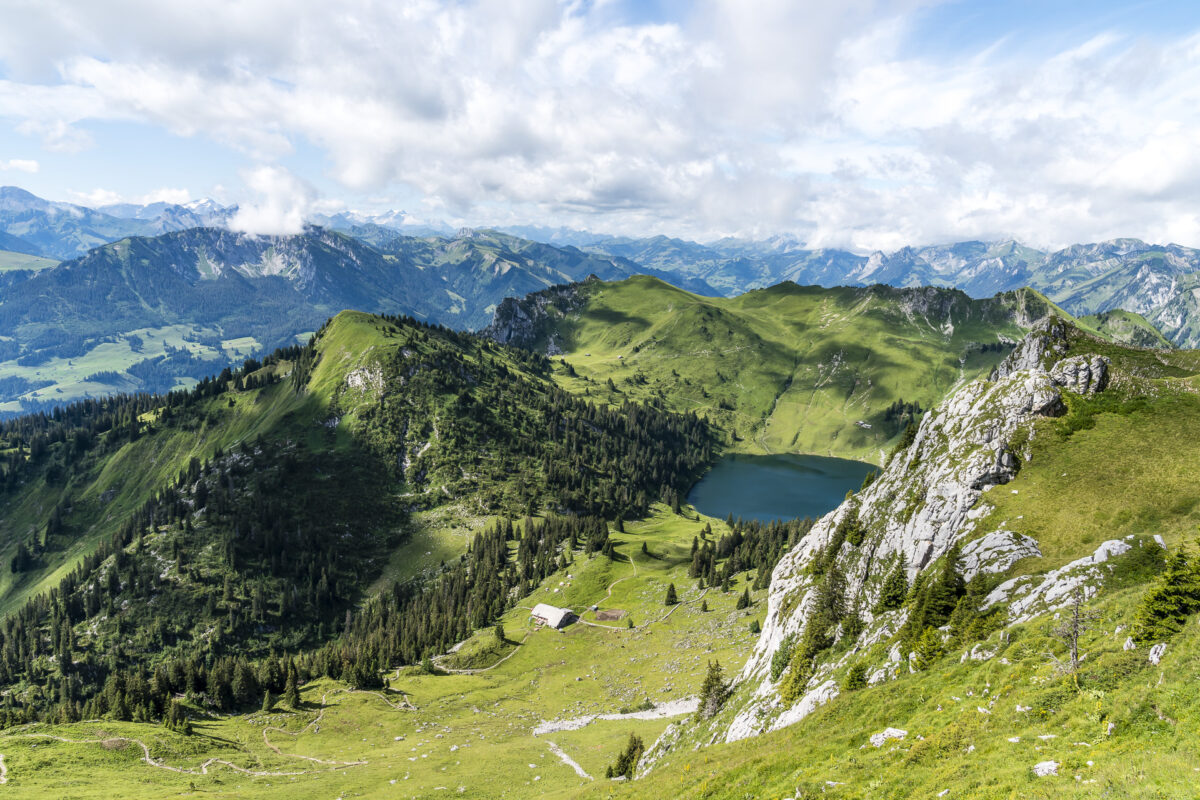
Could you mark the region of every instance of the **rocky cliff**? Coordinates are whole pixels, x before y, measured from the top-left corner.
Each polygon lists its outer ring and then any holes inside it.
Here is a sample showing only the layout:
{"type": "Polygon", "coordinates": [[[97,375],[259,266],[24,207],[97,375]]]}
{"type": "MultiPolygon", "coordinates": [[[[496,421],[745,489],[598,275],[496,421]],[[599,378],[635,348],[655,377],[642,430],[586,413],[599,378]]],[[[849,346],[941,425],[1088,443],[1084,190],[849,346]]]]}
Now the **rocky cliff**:
{"type": "MultiPolygon", "coordinates": [[[[753,654],[735,680],[736,692],[728,710],[699,739],[733,741],[792,724],[839,694],[833,671],[853,659],[868,661],[868,681],[876,684],[910,668],[897,636],[910,609],[876,611],[885,577],[902,555],[910,581],[933,568],[953,547],[964,581],[980,573],[1004,573],[1020,560],[1041,555],[1036,540],[1007,529],[1005,524],[983,527],[991,509],[986,494],[1013,479],[1029,457],[1036,419],[1066,413],[1065,393],[1085,396],[1106,390],[1111,365],[1107,357],[1087,352],[1088,343],[1101,344],[1053,317],[1039,324],[987,379],[966,384],[926,415],[910,445],[893,454],[877,479],[818,522],[808,536],[780,561],[773,573],[764,628],[753,654]],[[780,686],[787,678],[775,654],[802,635],[815,612],[821,573],[834,567],[845,578],[845,607],[854,609],[863,624],[848,642],[845,623],[837,629],[838,646],[821,654],[792,704],[781,700],[780,686]]],[[[1095,554],[1044,574],[1016,577],[995,587],[983,605],[1007,604],[1009,622],[1022,621],[1066,603],[1076,587],[1094,593],[1105,572],[1099,565],[1131,548],[1125,541],[1104,542],[1095,554]]],[[[986,658],[989,653],[980,645],[963,657],[986,658]]]]}

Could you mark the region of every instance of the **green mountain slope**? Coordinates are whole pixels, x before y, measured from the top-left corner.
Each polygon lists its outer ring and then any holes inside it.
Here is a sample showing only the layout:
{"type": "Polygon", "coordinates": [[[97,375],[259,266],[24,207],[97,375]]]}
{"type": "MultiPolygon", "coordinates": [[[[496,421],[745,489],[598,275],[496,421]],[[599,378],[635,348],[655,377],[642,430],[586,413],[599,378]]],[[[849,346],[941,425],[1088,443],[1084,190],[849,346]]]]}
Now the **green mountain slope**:
{"type": "MultiPolygon", "coordinates": [[[[636,428],[623,462],[644,462],[685,444],[640,418],[654,409],[628,407],[619,426],[593,409],[555,438],[557,414],[579,406],[547,379],[607,402],[608,386],[570,377],[558,361],[392,318],[345,313],[322,331],[315,346],[248,374],[281,378],[265,386],[217,386],[200,406],[140,413],[158,427],[121,446],[132,453],[176,425],[193,436],[218,435],[227,409],[254,421],[264,438],[231,439],[200,477],[212,495],[187,534],[170,510],[97,569],[95,585],[100,612],[70,623],[77,683],[57,681],[64,620],[52,602],[0,625],[0,668],[13,670],[0,742],[12,788],[30,797],[97,794],[117,779],[151,799],[193,791],[236,797],[350,796],[581,797],[895,797],[1178,797],[1192,791],[1196,736],[1187,723],[1200,709],[1191,669],[1200,657],[1198,565],[1179,555],[1200,521],[1191,428],[1200,420],[1200,354],[1124,346],[1068,325],[1035,294],[982,309],[949,293],[881,295],[865,290],[853,302],[827,297],[801,323],[845,338],[841,317],[898,331],[950,322],[965,335],[1041,316],[1034,329],[984,380],[960,383],[897,449],[880,475],[822,521],[736,527],[657,504],[618,526],[553,514],[554,505],[621,497],[600,487],[622,465],[597,458],[600,440],[636,428]],[[486,501],[500,513],[473,538],[467,558],[360,602],[344,600],[346,588],[362,587],[411,533],[391,531],[392,513],[419,524],[425,503],[470,516],[486,501]],[[301,580],[286,628],[277,612],[271,562],[259,548],[267,514],[333,532],[308,545],[291,539],[296,567],[336,555],[340,589],[328,596],[301,580]],[[74,691],[96,719],[25,723],[26,709],[74,691]],[[1072,587],[1079,587],[1085,623],[1076,670],[1063,670],[1068,648],[1053,632],[1069,614],[1072,587]],[[737,684],[710,717],[684,701],[701,690],[714,659],[737,684]],[[222,641],[204,660],[172,660],[187,625],[207,622],[222,641]],[[188,725],[137,721],[141,697],[159,697],[166,686],[188,725]],[[582,620],[560,632],[533,625],[529,609],[540,602],[573,608],[582,620]],[[636,781],[605,780],[633,733],[645,746],[636,781]],[[132,666],[91,701],[84,693],[88,679],[116,658],[132,666]],[[569,465],[594,496],[580,497],[568,474],[538,473],[537,463],[569,465]],[[163,669],[138,675],[137,657],[163,644],[163,669]],[[163,631],[133,621],[157,605],[172,611],[163,631]],[[780,697],[793,673],[809,680],[798,699],[780,697]],[[1154,629],[1159,595],[1180,618],[1154,629]],[[807,636],[815,608],[827,614],[824,638],[807,636]],[[540,500],[533,519],[522,517],[529,486],[540,500]],[[904,732],[875,748],[869,738],[891,727],[904,732]],[[188,545],[190,535],[218,544],[205,554],[188,545]],[[518,439],[550,448],[531,460],[518,439]],[[593,435],[576,457],[559,449],[593,435]],[[1048,761],[1056,774],[1036,778],[1033,767],[1048,761]],[[286,697],[294,659],[298,696],[286,697]],[[122,602],[104,603],[113,579],[122,602]],[[497,491],[473,491],[482,475],[497,491]],[[789,657],[774,658],[791,632],[789,657]],[[339,526],[349,513],[364,529],[339,526]]],[[[624,355],[651,304],[747,341],[799,305],[793,286],[765,294],[757,307],[733,309],[646,284],[647,305],[607,306],[610,346],[581,294],[562,287],[534,298],[551,321],[596,325],[592,339],[624,355]]],[[[62,456],[68,440],[38,444],[39,459],[62,456]]],[[[508,326],[508,334],[558,333],[557,326],[508,326]]],[[[195,490],[163,497],[194,509],[195,490]]],[[[584,287],[613,292],[637,281],[584,287]]],[[[512,320],[537,307],[514,305],[512,320]]]]}
{"type": "MultiPolygon", "coordinates": [[[[0,414],[48,408],[85,397],[137,390],[159,392],[184,387],[243,358],[293,343],[345,307],[378,313],[401,313],[459,329],[482,328],[501,299],[597,274],[605,278],[624,278],[643,269],[629,261],[535,243],[496,233],[466,231],[453,238],[411,238],[377,227],[352,230],[363,238],[312,227],[297,236],[253,236],[215,228],[195,228],[148,237],[133,237],[97,248],[83,256],[56,266],[21,257],[0,262],[22,270],[51,266],[38,272],[0,273],[0,414]]],[[[702,281],[691,285],[705,291],[702,281]]]]}
{"type": "Polygon", "coordinates": [[[1196,713],[1200,697],[1186,682],[1200,651],[1194,620],[1200,608],[1196,555],[1188,550],[1197,524],[1195,447],[1182,432],[1200,416],[1196,390],[1200,358],[1194,351],[1165,354],[1116,345],[1059,322],[1039,327],[989,380],[965,386],[924,420],[912,443],[897,453],[878,479],[821,520],[774,572],[764,631],[727,707],[712,719],[678,727],[643,763],[649,774],[629,789],[605,787],[609,796],[745,797],[800,796],[869,797],[950,794],[982,798],[1027,797],[1187,796],[1196,735],[1180,722],[1196,713]],[[693,743],[730,742],[694,752],[693,743]]]}
{"type": "Polygon", "coordinates": [[[1104,338],[1135,346],[1162,349],[1168,349],[1172,346],[1169,340],[1144,317],[1136,313],[1117,309],[1076,318],[1076,324],[1083,329],[1096,333],[1104,338]]]}
{"type": "Polygon", "coordinates": [[[1013,292],[988,300],[973,300],[956,290],[874,287],[825,289],[783,284],[732,298],[702,298],[647,277],[615,283],[590,282],[574,287],[561,287],[501,306],[487,335],[541,352],[563,353],[573,373],[558,376],[565,387],[620,403],[621,398],[660,398],[673,409],[703,411],[731,433],[733,449],[760,452],[809,452],[878,461],[889,442],[902,432],[917,406],[927,410],[958,382],[987,373],[1031,323],[1058,309],[1034,291],[1013,292]]]}
{"type": "MultiPolygon", "coordinates": [[[[54,416],[22,417],[0,426],[3,482],[0,558],[7,569],[0,578],[0,682],[10,687],[7,725],[46,714],[156,718],[168,711],[165,677],[152,689],[130,689],[129,676],[173,669],[170,686],[212,678],[203,703],[223,711],[261,697],[262,677],[234,682],[246,659],[266,659],[255,669],[270,669],[271,652],[312,650],[346,629],[339,621],[386,575],[412,577],[411,546],[429,509],[452,506],[465,519],[559,513],[580,521],[554,529],[597,550],[605,542],[588,513],[609,518],[644,514],[655,499],[675,499],[712,459],[712,439],[704,422],[636,405],[604,410],[570,397],[548,381],[545,358],[406,319],[345,312],[318,331],[313,342],[162,398],[142,396],[77,404],[54,416]]],[[[454,604],[433,630],[406,629],[410,649],[389,651],[389,662],[451,645],[469,617],[454,604]]],[[[483,625],[522,596],[521,586],[556,563],[539,556],[526,573],[511,573],[512,589],[469,616],[483,625]]],[[[396,603],[417,603],[412,587],[391,586],[396,603]]],[[[341,657],[318,662],[322,671],[341,675],[341,657]]]]}

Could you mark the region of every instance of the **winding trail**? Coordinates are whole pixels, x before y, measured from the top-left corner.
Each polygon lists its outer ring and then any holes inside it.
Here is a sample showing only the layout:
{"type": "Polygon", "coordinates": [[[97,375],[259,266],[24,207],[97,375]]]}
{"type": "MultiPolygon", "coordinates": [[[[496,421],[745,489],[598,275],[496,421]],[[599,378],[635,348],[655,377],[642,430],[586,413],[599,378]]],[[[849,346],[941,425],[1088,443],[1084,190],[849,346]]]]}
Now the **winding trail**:
{"type": "Polygon", "coordinates": [[[279,772],[250,770],[223,759],[211,758],[201,763],[198,769],[172,766],[151,756],[149,747],[140,740],[122,736],[92,739],[73,739],[47,734],[29,733],[7,735],[3,738],[34,738],[45,739],[72,744],[95,744],[106,745],[116,742],[126,742],[139,746],[143,752],[142,761],[151,766],[181,774],[208,775],[210,766],[220,765],[240,773],[258,777],[281,777],[302,775],[312,771],[279,772]]]}
{"type": "MultiPolygon", "coordinates": [[[[270,741],[268,734],[272,731],[293,737],[297,737],[311,729],[317,729],[329,707],[327,700],[330,695],[339,693],[372,695],[380,698],[396,711],[417,710],[405,696],[403,704],[396,704],[380,692],[337,689],[322,696],[320,713],[297,733],[290,732],[276,726],[267,727],[263,731],[264,745],[279,757],[299,759],[312,763],[323,765],[326,769],[291,771],[273,771],[248,769],[225,759],[211,758],[204,761],[196,768],[179,767],[170,765],[152,756],[148,744],[138,739],[123,736],[89,739],[74,739],[42,733],[13,733],[0,735],[0,739],[34,738],[51,740],[71,744],[91,744],[110,745],[117,742],[126,742],[140,747],[143,753],[141,760],[150,766],[180,774],[207,775],[211,766],[222,766],[236,772],[257,777],[284,777],[297,776],[319,772],[336,771],[370,764],[366,759],[351,761],[326,760],[314,757],[282,752],[278,746],[270,741]]],[[[8,783],[8,768],[4,761],[4,755],[0,753],[0,784],[8,783]]]]}
{"type": "Polygon", "coordinates": [[[520,641],[512,651],[494,663],[485,668],[453,668],[444,666],[439,663],[439,659],[445,658],[448,654],[440,655],[436,656],[431,659],[435,667],[451,674],[478,674],[490,671],[506,661],[518,652],[527,639],[530,634],[528,630],[520,641]]]}
{"type": "Polygon", "coordinates": [[[391,707],[396,710],[402,710],[390,702],[381,693],[371,692],[356,692],[347,688],[326,693],[322,696],[320,713],[303,728],[299,731],[294,733],[275,726],[270,726],[263,729],[263,738],[265,746],[279,756],[300,759],[315,763],[340,767],[360,766],[368,764],[367,760],[347,761],[330,760],[290,753],[284,753],[280,751],[279,747],[271,742],[268,736],[269,732],[274,731],[288,736],[297,737],[306,732],[311,728],[318,729],[328,707],[327,700],[330,694],[345,693],[359,693],[375,695],[381,697],[391,707]]]}

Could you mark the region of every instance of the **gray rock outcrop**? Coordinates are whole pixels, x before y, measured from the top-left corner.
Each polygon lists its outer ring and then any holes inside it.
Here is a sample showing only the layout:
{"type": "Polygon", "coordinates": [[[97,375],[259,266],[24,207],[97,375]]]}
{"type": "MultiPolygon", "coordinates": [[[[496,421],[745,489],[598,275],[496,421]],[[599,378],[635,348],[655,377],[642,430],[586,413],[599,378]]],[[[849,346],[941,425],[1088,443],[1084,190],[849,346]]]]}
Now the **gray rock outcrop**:
{"type": "MultiPolygon", "coordinates": [[[[784,709],[779,699],[778,684],[770,679],[770,661],[785,636],[802,633],[815,596],[815,581],[807,567],[833,541],[840,522],[853,513],[866,534],[859,547],[843,541],[835,559],[847,582],[846,597],[853,599],[863,616],[866,628],[842,660],[893,634],[903,622],[903,612],[872,615],[884,575],[899,554],[907,561],[910,579],[963,541],[961,566],[967,579],[981,572],[1001,573],[1023,558],[1041,555],[1035,539],[1001,528],[980,536],[976,528],[992,509],[984,500],[987,492],[1016,478],[1027,452],[1035,418],[1064,413],[1063,390],[1089,395],[1105,388],[1108,378],[1109,359],[1089,354],[1068,357],[1071,339],[1066,323],[1054,318],[1041,322],[993,372],[990,380],[965,384],[924,417],[912,445],[892,457],[878,478],[858,495],[818,521],[800,544],[781,559],[773,574],[763,632],[749,660],[737,677],[739,710],[723,735],[730,742],[798,721],[817,706],[815,695],[827,696],[833,664],[818,665],[797,705],[784,709]]],[[[1102,578],[1097,565],[1129,545],[1107,541],[1095,554],[1037,579],[1006,582],[1003,598],[1018,604],[1018,615],[1031,616],[1065,602],[1076,585],[1096,586],[1102,578]]],[[[871,683],[892,678],[903,664],[888,664],[870,669],[871,683]]]]}

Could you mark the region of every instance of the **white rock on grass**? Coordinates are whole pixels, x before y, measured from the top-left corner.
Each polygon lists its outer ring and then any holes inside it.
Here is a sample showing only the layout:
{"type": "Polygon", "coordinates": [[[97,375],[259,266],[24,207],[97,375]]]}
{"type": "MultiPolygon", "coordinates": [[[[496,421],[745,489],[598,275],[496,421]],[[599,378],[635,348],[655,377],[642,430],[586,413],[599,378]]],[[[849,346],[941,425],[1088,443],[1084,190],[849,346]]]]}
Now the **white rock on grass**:
{"type": "Polygon", "coordinates": [[[1158,665],[1167,648],[1166,643],[1160,643],[1152,646],[1147,657],[1150,664],[1158,665]]]}
{"type": "Polygon", "coordinates": [[[892,739],[901,740],[907,736],[907,731],[900,729],[889,727],[883,731],[870,736],[870,743],[877,748],[882,747],[887,741],[892,739]]]}
{"type": "Polygon", "coordinates": [[[1058,772],[1059,763],[1051,760],[1040,762],[1033,766],[1033,772],[1038,777],[1056,776],[1058,772]]]}
{"type": "Polygon", "coordinates": [[[1131,637],[1127,637],[1127,638],[1123,645],[1123,651],[1130,651],[1136,649],[1137,645],[1136,644],[1131,637]]]}

